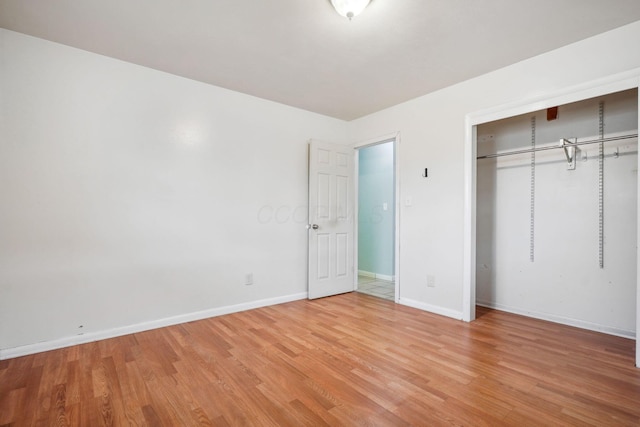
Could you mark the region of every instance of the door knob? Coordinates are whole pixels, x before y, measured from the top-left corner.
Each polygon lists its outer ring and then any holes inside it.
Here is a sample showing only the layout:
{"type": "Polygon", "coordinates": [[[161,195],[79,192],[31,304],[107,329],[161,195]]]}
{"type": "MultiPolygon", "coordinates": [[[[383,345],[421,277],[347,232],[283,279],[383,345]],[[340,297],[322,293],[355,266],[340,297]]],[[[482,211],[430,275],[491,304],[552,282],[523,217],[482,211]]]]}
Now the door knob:
{"type": "Polygon", "coordinates": [[[313,225],[309,225],[309,228],[316,230],[319,229],[319,225],[315,224],[311,224],[313,225]]]}

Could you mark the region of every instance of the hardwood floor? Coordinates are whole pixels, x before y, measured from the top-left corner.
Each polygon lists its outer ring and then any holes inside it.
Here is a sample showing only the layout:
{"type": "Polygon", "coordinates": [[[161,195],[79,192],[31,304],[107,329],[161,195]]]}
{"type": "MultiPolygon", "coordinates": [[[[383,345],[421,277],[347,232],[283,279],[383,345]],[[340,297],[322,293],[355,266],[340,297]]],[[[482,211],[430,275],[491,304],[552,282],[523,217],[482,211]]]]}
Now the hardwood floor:
{"type": "Polygon", "coordinates": [[[469,324],[437,316],[357,292],[313,301],[298,301],[0,362],[0,426],[63,425],[84,426],[115,425],[290,425],[391,425],[467,425],[471,426],[530,425],[640,425],[640,370],[634,367],[634,341],[480,308],[478,320],[469,324]]]}

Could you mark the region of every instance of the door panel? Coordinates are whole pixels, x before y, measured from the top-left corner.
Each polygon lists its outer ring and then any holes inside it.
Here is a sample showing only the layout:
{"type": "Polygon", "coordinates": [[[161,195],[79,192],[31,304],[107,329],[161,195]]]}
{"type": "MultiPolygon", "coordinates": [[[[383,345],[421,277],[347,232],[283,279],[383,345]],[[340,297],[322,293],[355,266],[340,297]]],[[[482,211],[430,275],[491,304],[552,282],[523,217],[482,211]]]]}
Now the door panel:
{"type": "Polygon", "coordinates": [[[347,292],[354,291],[354,187],[353,183],[354,161],[354,151],[351,147],[311,141],[309,153],[309,275],[309,298],[317,298],[347,292]]]}

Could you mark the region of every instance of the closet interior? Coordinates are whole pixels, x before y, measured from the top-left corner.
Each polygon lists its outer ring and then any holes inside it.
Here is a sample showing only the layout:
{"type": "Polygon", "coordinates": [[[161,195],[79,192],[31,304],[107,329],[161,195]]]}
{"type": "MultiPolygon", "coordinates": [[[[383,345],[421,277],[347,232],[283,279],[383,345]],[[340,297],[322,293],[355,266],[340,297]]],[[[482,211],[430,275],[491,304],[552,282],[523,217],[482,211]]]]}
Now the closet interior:
{"type": "Polygon", "coordinates": [[[483,124],[477,128],[476,304],[631,338],[635,337],[638,165],[638,92],[634,89],[483,124]]]}

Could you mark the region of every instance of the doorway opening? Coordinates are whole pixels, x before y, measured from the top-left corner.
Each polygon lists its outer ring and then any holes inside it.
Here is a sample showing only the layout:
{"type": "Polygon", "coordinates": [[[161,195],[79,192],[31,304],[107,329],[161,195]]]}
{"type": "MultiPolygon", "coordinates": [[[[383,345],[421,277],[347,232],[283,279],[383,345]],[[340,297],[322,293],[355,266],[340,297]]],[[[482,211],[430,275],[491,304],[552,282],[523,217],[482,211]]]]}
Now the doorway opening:
{"type": "Polygon", "coordinates": [[[358,292],[397,302],[396,257],[397,206],[396,173],[396,137],[360,147],[356,151],[356,195],[357,213],[356,252],[357,280],[355,285],[358,292]]]}

